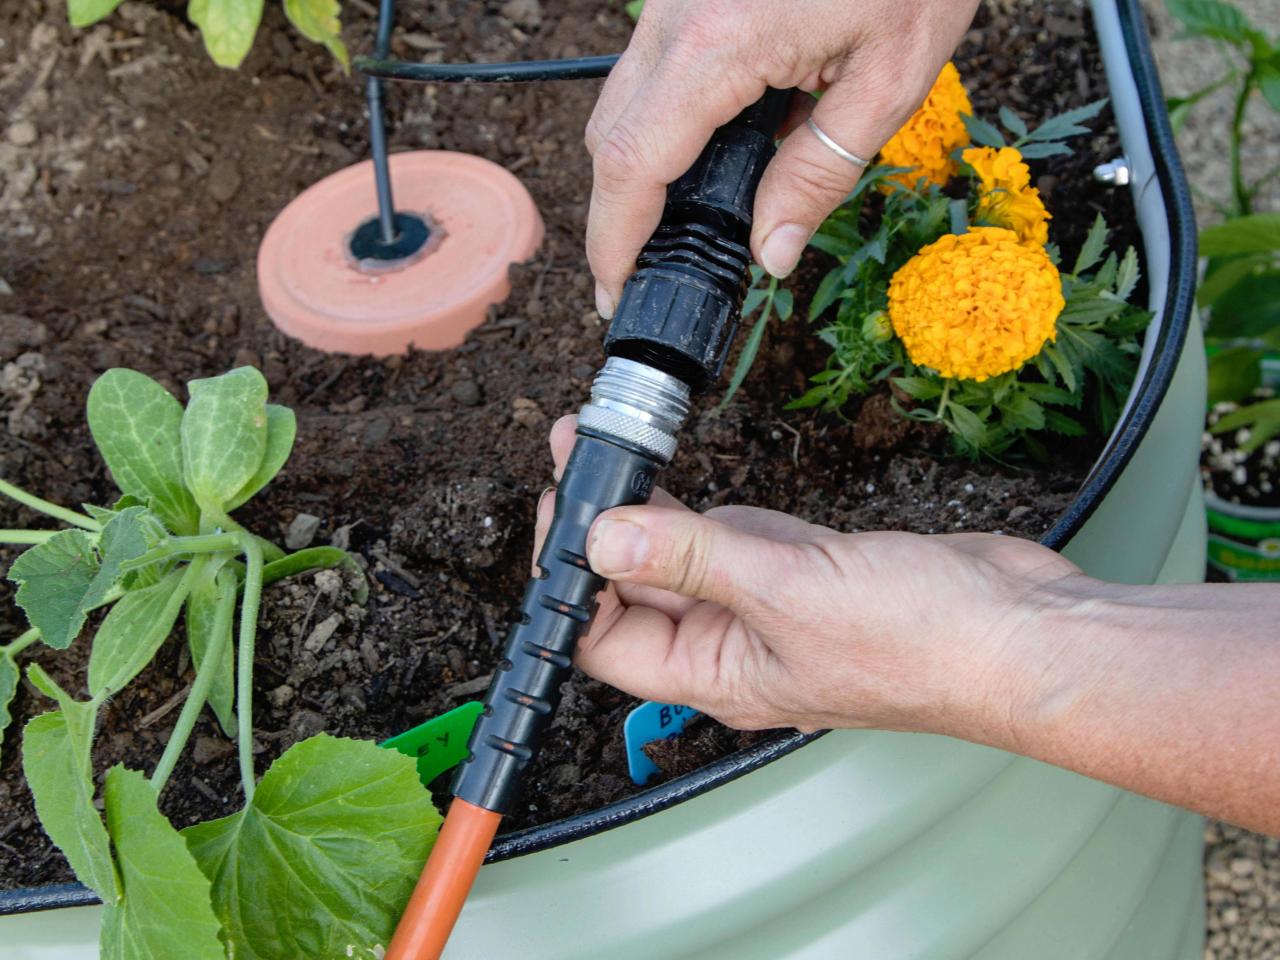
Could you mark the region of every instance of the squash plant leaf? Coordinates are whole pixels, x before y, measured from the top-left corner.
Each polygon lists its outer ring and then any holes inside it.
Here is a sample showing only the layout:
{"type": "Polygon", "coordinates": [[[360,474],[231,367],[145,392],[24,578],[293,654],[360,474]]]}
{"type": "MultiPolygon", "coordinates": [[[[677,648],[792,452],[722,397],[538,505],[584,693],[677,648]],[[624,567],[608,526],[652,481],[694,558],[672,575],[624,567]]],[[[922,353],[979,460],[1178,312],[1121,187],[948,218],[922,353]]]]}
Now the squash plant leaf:
{"type": "Polygon", "coordinates": [[[143,554],[150,544],[151,533],[160,531],[157,519],[142,507],[131,507],[110,517],[100,534],[95,536],[78,530],[66,530],[24,552],[11,567],[10,578],[20,584],[15,598],[26,614],[31,625],[40,628],[43,642],[57,649],[65,649],[74,641],[85,621],[88,612],[109,601],[113,590],[122,578],[122,564],[143,554]]]}
{"type": "Polygon", "coordinates": [[[266,445],[264,456],[256,472],[250,479],[224,507],[226,512],[230,512],[249,500],[269,483],[281,470],[291,454],[296,435],[296,417],[292,409],[274,404],[266,404],[267,428],[266,445]]]}
{"type": "Polygon", "coordinates": [[[285,15],[303,35],[314,42],[322,44],[345,67],[349,67],[349,55],[340,37],[341,25],[339,17],[340,8],[338,0],[284,0],[285,15]]]}
{"type": "Polygon", "coordinates": [[[242,367],[216,377],[191,381],[189,385],[190,399],[181,421],[182,454],[186,484],[203,511],[221,513],[255,477],[265,458],[268,440],[267,383],[261,373],[252,367],[242,367]]]}
{"type": "Polygon", "coordinates": [[[149,504],[175,534],[192,535],[198,531],[198,508],[183,482],[180,430],[183,412],[181,404],[156,381],[136,371],[118,368],[107,371],[95,381],[88,395],[87,418],[95,442],[121,492],[149,504]]]}
{"type": "Polygon", "coordinates": [[[131,591],[123,596],[110,610],[95,635],[88,668],[89,689],[92,696],[116,693],[133,679],[151,660],[172,629],[186,596],[180,587],[186,571],[179,569],[170,572],[157,583],[131,591]]]}
{"type": "Polygon", "coordinates": [[[63,852],[78,878],[106,903],[113,903],[119,900],[119,885],[106,830],[94,805],[91,750],[97,711],[94,705],[74,700],[57,686],[37,664],[28,669],[28,676],[40,690],[58,702],[61,709],[32,718],[24,729],[22,756],[24,774],[33,795],[38,816],[48,836],[63,852]]]}
{"type": "Polygon", "coordinates": [[[295,960],[299,957],[353,957],[362,960],[382,955],[440,825],[440,816],[418,779],[414,759],[365,741],[336,738],[322,734],[290,747],[265,773],[248,807],[229,817],[192,826],[182,831],[201,869],[212,882],[214,909],[237,960],[295,960]]]}
{"type": "Polygon", "coordinates": [[[123,0],[68,0],[68,15],[71,26],[78,28],[89,26],[104,18],[114,11],[123,0]]]}
{"type": "Polygon", "coordinates": [[[65,649],[73,642],[86,618],[85,599],[89,594],[99,568],[92,535],[80,530],[63,530],[44,542],[24,551],[10,568],[9,578],[19,585],[14,597],[32,625],[39,629],[44,642],[55,649],[65,649]]]}
{"type": "MultiPolygon", "coordinates": [[[[194,667],[198,672],[204,661],[205,653],[213,644],[219,597],[216,581],[210,580],[194,589],[188,599],[185,620],[187,638],[194,667]]],[[[207,700],[227,736],[236,735],[236,721],[234,711],[234,646],[229,636],[224,645],[220,663],[215,672],[207,700]]],[[[226,625],[227,633],[231,634],[232,624],[228,621],[226,625]]]]}
{"type": "Polygon", "coordinates": [[[8,708],[16,693],[20,677],[19,670],[11,655],[7,652],[0,652],[0,741],[2,741],[5,732],[12,718],[8,708]]]}
{"type": "Polygon", "coordinates": [[[219,926],[211,906],[210,883],[197,866],[180,834],[157,809],[157,794],[141,773],[117,765],[107,772],[104,787],[104,802],[108,828],[120,866],[124,896],[122,902],[105,906],[100,931],[100,957],[104,960],[225,960],[226,953],[219,939],[219,926]]]}
{"type": "Polygon", "coordinates": [[[234,69],[240,65],[251,47],[262,15],[263,0],[190,0],[187,9],[188,18],[200,29],[205,47],[211,58],[220,66],[234,69]]]}

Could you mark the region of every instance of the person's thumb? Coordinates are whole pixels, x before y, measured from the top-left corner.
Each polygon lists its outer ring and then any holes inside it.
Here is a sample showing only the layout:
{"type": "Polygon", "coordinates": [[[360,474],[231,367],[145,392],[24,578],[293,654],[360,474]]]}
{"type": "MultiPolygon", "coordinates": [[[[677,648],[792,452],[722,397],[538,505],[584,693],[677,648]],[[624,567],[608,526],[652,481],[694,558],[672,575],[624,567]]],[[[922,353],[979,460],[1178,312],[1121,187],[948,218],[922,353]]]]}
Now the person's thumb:
{"type": "Polygon", "coordinates": [[[687,597],[715,602],[739,610],[760,605],[756,598],[768,588],[767,568],[777,544],[691,511],[649,506],[615,508],[596,519],[588,539],[588,560],[594,572],[608,579],[660,588],[687,597]]]}
{"type": "MultiPolygon", "coordinates": [[[[840,155],[805,122],[788,135],[764,173],[756,196],[751,246],[756,259],[772,277],[783,278],[794,270],[810,238],[830,213],[846,199],[866,167],[840,155]]],[[[818,129],[842,149],[869,162],[893,133],[893,119],[884,116],[884,111],[870,109],[866,98],[857,98],[851,77],[833,85],[816,104],[810,117],[818,129]]]]}

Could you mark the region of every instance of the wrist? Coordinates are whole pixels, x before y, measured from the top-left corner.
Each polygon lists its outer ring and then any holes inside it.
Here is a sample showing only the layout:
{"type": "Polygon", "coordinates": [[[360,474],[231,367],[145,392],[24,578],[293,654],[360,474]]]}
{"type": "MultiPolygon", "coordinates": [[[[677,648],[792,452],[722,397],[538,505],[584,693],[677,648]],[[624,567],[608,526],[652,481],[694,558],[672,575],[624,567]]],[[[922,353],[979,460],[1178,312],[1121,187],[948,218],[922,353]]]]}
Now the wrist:
{"type": "Polygon", "coordinates": [[[1010,626],[981,686],[983,702],[978,721],[977,735],[970,738],[1005,750],[1035,756],[1040,752],[1037,745],[1053,735],[1052,731],[1069,725],[1086,710],[1091,691],[1096,688],[1097,672],[1110,647],[1099,642],[1098,634],[1118,591],[1124,589],[1077,573],[1026,590],[1015,602],[1009,618],[1010,626]]]}

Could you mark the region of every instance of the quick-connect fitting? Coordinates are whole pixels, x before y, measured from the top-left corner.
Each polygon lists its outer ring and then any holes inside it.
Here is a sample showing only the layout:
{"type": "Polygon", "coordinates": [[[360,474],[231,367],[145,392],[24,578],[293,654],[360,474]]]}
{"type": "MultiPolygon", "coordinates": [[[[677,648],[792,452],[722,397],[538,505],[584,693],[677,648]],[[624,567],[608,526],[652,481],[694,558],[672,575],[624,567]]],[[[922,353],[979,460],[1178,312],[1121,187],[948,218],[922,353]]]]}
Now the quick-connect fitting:
{"type": "Polygon", "coordinates": [[[579,413],[579,431],[632,446],[668,464],[673,457],[677,446],[676,434],[689,412],[690,389],[684,382],[651,366],[621,357],[610,357],[594,381],[590,400],[579,413]]]}

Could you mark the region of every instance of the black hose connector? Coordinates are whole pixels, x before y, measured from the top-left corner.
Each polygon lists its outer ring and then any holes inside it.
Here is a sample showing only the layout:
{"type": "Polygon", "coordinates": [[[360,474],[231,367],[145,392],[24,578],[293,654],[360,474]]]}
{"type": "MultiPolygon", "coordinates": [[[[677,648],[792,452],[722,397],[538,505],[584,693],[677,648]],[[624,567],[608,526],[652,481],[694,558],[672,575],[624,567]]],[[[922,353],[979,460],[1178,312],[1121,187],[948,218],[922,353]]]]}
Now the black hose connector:
{"type": "Polygon", "coordinates": [[[628,279],[605,340],[606,353],[648,364],[680,378],[696,392],[704,390],[719,377],[736,331],[751,259],[749,244],[756,188],[774,152],[774,137],[789,104],[789,91],[772,90],[727,125],[719,129],[690,170],[670,186],[663,220],[638,257],[636,272],[628,279]]]}
{"type": "Polygon", "coordinates": [[[512,630],[469,745],[471,756],[459,767],[453,782],[453,795],[485,809],[508,814],[519,790],[521,773],[535,754],[560,700],[560,686],[569,676],[577,641],[590,625],[604,580],[591,571],[586,559],[586,539],[592,523],[600,513],[613,507],[647,502],[657,472],[663,464],[661,459],[604,439],[579,435],[556,494],[555,517],[538,560],[539,575],[529,581],[522,606],[522,617],[512,630]]]}
{"type": "Polygon", "coordinates": [[[454,775],[453,795],[482,808],[505,815],[516,800],[522,771],[534,758],[559,702],[561,685],[569,676],[577,641],[589,628],[604,581],[587,564],[587,538],[594,519],[611,507],[647,503],[658,471],[675,454],[677,433],[687,414],[690,389],[703,389],[719,373],[736,327],[750,259],[747,243],[756,186],[774,149],[773,134],[786,109],[787,94],[770,90],[762,100],[717,132],[691,171],[670,187],[663,223],[643,251],[636,273],[629,280],[605,344],[608,358],[579,417],[578,436],[557,492],[554,518],[538,560],[539,574],[528,582],[519,623],[512,629],[469,743],[469,755],[454,775]]]}

